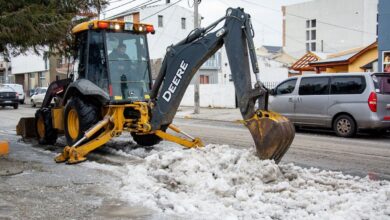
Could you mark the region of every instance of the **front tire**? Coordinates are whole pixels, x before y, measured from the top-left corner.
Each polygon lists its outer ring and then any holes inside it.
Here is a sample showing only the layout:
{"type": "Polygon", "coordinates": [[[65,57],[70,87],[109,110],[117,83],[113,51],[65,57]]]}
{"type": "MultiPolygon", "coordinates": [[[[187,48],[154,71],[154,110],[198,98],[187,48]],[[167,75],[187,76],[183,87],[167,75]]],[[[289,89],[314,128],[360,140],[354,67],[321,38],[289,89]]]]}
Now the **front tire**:
{"type": "Polygon", "coordinates": [[[36,111],[35,118],[35,125],[37,133],[37,137],[39,144],[44,145],[52,145],[56,143],[57,137],[57,130],[53,128],[52,121],[51,109],[47,108],[43,108],[36,111]]]}
{"type": "Polygon", "coordinates": [[[68,102],[65,107],[64,114],[64,128],[66,140],[68,145],[71,146],[83,137],[85,132],[86,131],[97,123],[101,117],[100,116],[100,109],[95,105],[87,101],[82,98],[76,97],[72,97],[68,102]]]}
{"type": "Polygon", "coordinates": [[[14,104],[13,107],[14,109],[18,109],[18,104],[14,104]]]}
{"type": "Polygon", "coordinates": [[[344,137],[353,137],[356,133],[356,124],[354,120],[351,116],[347,115],[339,115],[334,121],[333,125],[333,129],[335,132],[337,136],[344,137]]]}

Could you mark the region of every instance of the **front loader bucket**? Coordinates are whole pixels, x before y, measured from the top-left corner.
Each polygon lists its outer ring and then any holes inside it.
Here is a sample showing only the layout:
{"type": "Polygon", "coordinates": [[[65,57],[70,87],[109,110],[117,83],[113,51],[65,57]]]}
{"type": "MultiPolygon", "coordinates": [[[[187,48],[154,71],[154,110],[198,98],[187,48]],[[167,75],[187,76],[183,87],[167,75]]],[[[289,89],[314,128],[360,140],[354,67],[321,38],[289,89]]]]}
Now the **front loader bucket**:
{"type": "Polygon", "coordinates": [[[279,162],[290,146],[294,138],[295,134],[295,130],[293,124],[285,117],[281,115],[274,112],[258,110],[252,118],[245,120],[245,124],[250,131],[255,143],[257,152],[257,156],[261,159],[273,159],[277,163],[279,162]]]}
{"type": "Polygon", "coordinates": [[[35,118],[33,117],[30,117],[26,118],[21,118],[18,123],[16,129],[16,133],[24,138],[32,138],[36,137],[35,118]]]}

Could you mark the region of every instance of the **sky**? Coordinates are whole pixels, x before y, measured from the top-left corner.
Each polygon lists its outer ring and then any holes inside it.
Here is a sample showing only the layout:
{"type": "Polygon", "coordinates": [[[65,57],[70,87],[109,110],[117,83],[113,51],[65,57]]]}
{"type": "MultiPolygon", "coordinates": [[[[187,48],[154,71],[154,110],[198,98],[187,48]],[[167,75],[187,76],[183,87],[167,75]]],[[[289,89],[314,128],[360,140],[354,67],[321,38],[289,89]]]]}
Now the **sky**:
{"type": "MultiPolygon", "coordinates": [[[[282,46],[282,17],[281,6],[309,1],[311,0],[202,0],[199,6],[199,13],[203,18],[201,26],[206,26],[211,23],[224,16],[228,7],[239,7],[244,8],[245,11],[250,14],[252,18],[252,22],[255,32],[255,43],[256,47],[263,45],[282,46]]],[[[130,8],[146,2],[148,0],[108,0],[112,3],[105,9],[108,10],[105,15],[107,17],[123,11],[127,8],[130,8]],[[109,10],[124,4],[125,5],[116,9],[109,10]]],[[[193,11],[193,0],[183,0],[178,4],[193,11]]],[[[178,0],[171,0],[171,3],[175,3],[178,0]]],[[[160,4],[166,0],[162,0],[156,4],[160,4]]]]}

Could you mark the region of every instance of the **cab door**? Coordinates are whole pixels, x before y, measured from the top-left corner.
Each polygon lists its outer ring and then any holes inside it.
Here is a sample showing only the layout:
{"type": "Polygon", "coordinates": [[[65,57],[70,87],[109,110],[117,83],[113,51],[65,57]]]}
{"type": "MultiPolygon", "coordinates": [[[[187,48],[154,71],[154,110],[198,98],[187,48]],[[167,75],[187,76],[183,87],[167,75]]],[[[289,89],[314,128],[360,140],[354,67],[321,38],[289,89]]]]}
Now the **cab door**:
{"type": "Polygon", "coordinates": [[[328,119],[329,121],[328,110],[329,101],[330,83],[330,77],[320,76],[322,77],[302,77],[299,84],[297,100],[295,108],[295,119],[297,123],[307,125],[326,126],[328,119]]]}
{"type": "Polygon", "coordinates": [[[295,118],[294,116],[295,104],[297,99],[296,98],[296,94],[295,90],[297,82],[297,78],[293,78],[285,81],[278,85],[273,91],[269,98],[269,109],[273,111],[277,112],[285,116],[291,120],[293,123],[295,118]]]}

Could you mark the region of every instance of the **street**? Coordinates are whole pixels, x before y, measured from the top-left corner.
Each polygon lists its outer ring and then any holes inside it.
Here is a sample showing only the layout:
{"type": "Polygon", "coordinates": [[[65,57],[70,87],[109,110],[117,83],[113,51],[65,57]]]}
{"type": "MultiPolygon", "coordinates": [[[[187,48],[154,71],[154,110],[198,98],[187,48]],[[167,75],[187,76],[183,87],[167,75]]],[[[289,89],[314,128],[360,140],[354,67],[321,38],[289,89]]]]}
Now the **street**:
{"type": "MultiPolygon", "coordinates": [[[[370,173],[378,175],[380,179],[390,179],[390,137],[378,136],[372,136],[365,134],[361,134],[354,138],[344,138],[336,137],[333,133],[324,131],[312,130],[305,130],[297,133],[292,145],[282,160],[283,163],[293,163],[300,166],[307,167],[315,167],[327,170],[341,171],[346,174],[357,175],[363,177],[370,173]]],[[[176,117],[174,123],[189,134],[199,137],[207,144],[224,144],[239,148],[249,148],[253,147],[253,141],[247,129],[241,124],[234,122],[219,121],[196,119],[187,119],[176,117]]],[[[20,117],[30,117],[34,115],[36,108],[32,108],[28,105],[22,105],[17,111],[10,108],[0,109],[1,113],[2,122],[0,126],[0,136],[14,136],[16,123],[20,117]]]]}
{"type": "MultiPolygon", "coordinates": [[[[183,150],[175,144],[164,142],[150,149],[139,149],[129,142],[130,136],[124,135],[108,143],[107,146],[90,154],[88,162],[70,166],[54,163],[53,158],[65,144],[64,139],[60,138],[55,146],[38,146],[34,140],[21,141],[15,134],[15,126],[20,117],[32,116],[36,109],[24,104],[17,110],[10,108],[1,108],[0,140],[8,140],[10,144],[10,157],[0,158],[0,219],[51,219],[60,216],[64,219],[161,219],[182,218],[189,215],[187,208],[192,206],[191,216],[195,213],[193,209],[200,204],[194,193],[191,197],[194,202],[180,203],[181,198],[166,194],[162,190],[154,191],[167,181],[167,187],[175,193],[174,182],[156,170],[145,176],[136,164],[151,164],[148,169],[176,161],[178,156],[187,154],[201,161],[203,156],[199,157],[188,151],[183,150]],[[150,205],[150,196],[155,196],[158,201],[154,206],[161,210],[165,210],[163,214],[148,206],[136,205],[140,202],[150,205]],[[149,182],[149,175],[154,176],[159,182],[149,182]],[[158,155],[161,165],[156,165],[154,159],[158,155]],[[155,185],[156,189],[148,188],[155,185]]],[[[290,149],[286,154],[278,168],[289,178],[290,162],[303,167],[316,167],[308,170],[313,173],[306,177],[307,183],[311,183],[314,174],[321,170],[331,170],[364,177],[369,173],[373,173],[375,178],[390,180],[390,146],[388,137],[372,137],[361,135],[353,139],[338,138],[329,132],[307,132],[298,133],[290,149]]],[[[201,137],[206,144],[212,144],[207,147],[209,157],[224,158],[237,154],[234,149],[252,148],[252,140],[247,129],[238,123],[197,119],[186,119],[177,117],[174,123],[192,135],[201,137]],[[225,147],[220,145],[229,145],[234,148],[225,147]]],[[[258,164],[263,172],[276,183],[269,185],[255,180],[252,184],[260,186],[275,187],[277,193],[280,187],[272,164],[266,162],[258,164]]],[[[191,182],[196,177],[201,182],[209,183],[201,178],[204,174],[192,171],[194,166],[190,160],[182,160],[187,162],[181,172],[194,175],[187,177],[175,177],[175,179],[187,179],[191,182]]],[[[276,200],[267,200],[266,204],[280,205],[286,210],[291,209],[290,199],[281,198],[276,200]]],[[[248,207],[248,210],[241,213],[229,213],[225,216],[252,216],[263,217],[243,202],[242,207],[248,207]]],[[[212,201],[204,201],[204,207],[211,207],[221,199],[210,197],[212,201]]],[[[245,178],[252,178],[258,171],[245,168],[247,173],[243,174],[245,178]]],[[[376,187],[366,192],[386,189],[378,188],[387,182],[373,182],[376,187]]],[[[362,198],[371,198],[371,195],[358,194],[351,197],[358,201],[362,198]]],[[[279,216],[280,212],[276,211],[271,213],[263,212],[268,216],[279,216]]],[[[315,183],[328,185],[321,176],[315,183]]],[[[345,176],[343,181],[353,181],[357,178],[345,176]]],[[[214,191],[205,191],[203,196],[209,197],[214,191]]],[[[336,172],[330,172],[328,178],[340,175],[336,172]]],[[[301,190],[308,190],[301,186],[290,193],[301,190]]],[[[295,216],[283,210],[285,216],[295,216]]],[[[214,169],[211,163],[206,170],[214,169]]],[[[346,215],[349,216],[354,212],[346,211],[346,215]]],[[[221,193],[217,187],[216,197],[221,193]]],[[[275,197],[272,189],[270,198],[275,197]]],[[[186,183],[181,183],[186,191],[186,183]]],[[[202,192],[195,187],[194,192],[202,192]]],[[[384,206],[384,216],[388,212],[384,206]]],[[[336,189],[344,184],[335,185],[336,189]]],[[[219,165],[223,167],[227,161],[219,165]]],[[[198,188],[205,188],[200,184],[198,188]]],[[[233,170],[234,175],[239,174],[233,170]]],[[[245,202],[251,203],[252,199],[245,202]]],[[[255,206],[263,206],[262,203],[255,206]]],[[[325,206],[319,203],[319,207],[325,206]]],[[[316,213],[321,216],[321,212],[316,213]]]]}

